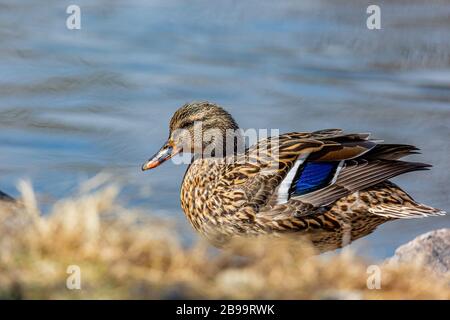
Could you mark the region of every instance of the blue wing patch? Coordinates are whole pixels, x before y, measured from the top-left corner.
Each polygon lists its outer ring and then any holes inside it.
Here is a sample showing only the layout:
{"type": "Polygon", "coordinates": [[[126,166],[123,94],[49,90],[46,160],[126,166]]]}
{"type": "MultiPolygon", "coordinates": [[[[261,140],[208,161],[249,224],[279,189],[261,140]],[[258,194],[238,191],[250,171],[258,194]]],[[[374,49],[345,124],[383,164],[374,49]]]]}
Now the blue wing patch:
{"type": "Polygon", "coordinates": [[[335,174],[339,164],[339,162],[306,162],[298,172],[296,177],[294,179],[289,192],[290,196],[303,195],[315,191],[324,187],[328,185],[332,180],[335,174]]]}

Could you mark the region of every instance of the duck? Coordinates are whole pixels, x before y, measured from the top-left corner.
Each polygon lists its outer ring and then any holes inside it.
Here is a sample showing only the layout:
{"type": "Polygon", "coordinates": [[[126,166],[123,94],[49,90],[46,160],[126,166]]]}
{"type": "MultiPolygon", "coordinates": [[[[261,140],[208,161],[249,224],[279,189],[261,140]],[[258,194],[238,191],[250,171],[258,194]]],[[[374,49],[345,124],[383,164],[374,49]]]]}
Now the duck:
{"type": "Polygon", "coordinates": [[[181,208],[193,228],[215,246],[224,248],[232,239],[265,236],[306,236],[320,252],[330,251],[347,245],[353,241],[371,233],[380,225],[391,220],[429,217],[444,215],[444,211],[415,201],[411,196],[389,179],[409,172],[429,170],[431,165],[423,163],[399,160],[406,156],[418,153],[419,149],[413,145],[401,144],[386,144],[379,140],[371,139],[369,133],[347,133],[340,129],[328,129],[311,132],[290,132],[264,138],[247,147],[241,130],[230,113],[216,103],[205,101],[185,103],[173,115],[169,123],[169,137],[160,150],[142,165],[142,171],[153,169],[177,155],[189,163],[183,179],[180,192],[181,208]]]}

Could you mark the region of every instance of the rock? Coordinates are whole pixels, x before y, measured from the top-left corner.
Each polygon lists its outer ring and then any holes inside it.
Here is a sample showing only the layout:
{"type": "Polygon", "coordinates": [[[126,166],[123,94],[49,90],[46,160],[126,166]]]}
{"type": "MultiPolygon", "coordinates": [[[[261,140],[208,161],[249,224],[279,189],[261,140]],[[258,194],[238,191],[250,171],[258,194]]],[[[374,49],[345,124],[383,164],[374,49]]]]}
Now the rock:
{"type": "Polygon", "coordinates": [[[413,240],[397,248],[393,257],[389,259],[388,263],[411,263],[420,261],[428,268],[439,274],[443,274],[450,271],[450,228],[446,228],[442,229],[436,230],[420,235],[413,240]]]}
{"type": "Polygon", "coordinates": [[[14,201],[14,199],[12,197],[1,191],[0,192],[0,201],[14,201]]]}

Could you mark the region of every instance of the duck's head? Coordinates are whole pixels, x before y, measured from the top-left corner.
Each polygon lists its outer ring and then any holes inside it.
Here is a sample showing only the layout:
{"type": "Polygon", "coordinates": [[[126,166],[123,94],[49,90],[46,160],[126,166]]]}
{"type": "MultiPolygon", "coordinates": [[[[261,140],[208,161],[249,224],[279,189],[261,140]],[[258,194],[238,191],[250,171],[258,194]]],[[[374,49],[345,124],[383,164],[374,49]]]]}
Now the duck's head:
{"type": "Polygon", "coordinates": [[[218,105],[208,102],[192,102],[184,105],[175,112],[170,121],[169,126],[169,138],[159,151],[142,166],[143,171],[155,168],[178,153],[204,154],[206,150],[214,150],[225,147],[226,137],[234,132],[235,136],[238,132],[238,126],[230,114],[218,105]]]}

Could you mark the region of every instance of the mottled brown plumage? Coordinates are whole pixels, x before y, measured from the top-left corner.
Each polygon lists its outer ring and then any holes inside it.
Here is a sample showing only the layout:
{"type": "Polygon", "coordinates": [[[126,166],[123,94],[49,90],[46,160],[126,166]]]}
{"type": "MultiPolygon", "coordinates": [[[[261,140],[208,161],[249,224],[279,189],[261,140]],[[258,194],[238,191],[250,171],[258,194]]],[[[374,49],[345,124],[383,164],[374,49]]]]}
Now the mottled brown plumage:
{"type": "Polygon", "coordinates": [[[181,188],[181,206],[192,226],[213,243],[220,246],[235,236],[244,236],[296,234],[307,235],[319,250],[324,251],[338,248],[372,232],[378,225],[393,219],[442,215],[443,211],[415,202],[411,197],[388,179],[407,172],[428,169],[429,165],[398,160],[405,156],[417,152],[417,148],[407,145],[382,144],[378,141],[369,139],[369,134],[346,134],[340,129],[323,130],[310,133],[302,132],[288,133],[262,140],[240,153],[234,144],[233,152],[222,156],[201,154],[209,146],[194,129],[195,123],[202,121],[202,132],[216,128],[223,137],[220,142],[215,139],[210,140],[210,144],[221,149],[222,143],[231,133],[227,130],[239,128],[231,115],[217,105],[207,102],[186,104],[177,111],[170,122],[170,136],[168,142],[157,155],[144,165],[143,169],[154,168],[177,152],[190,152],[194,154],[192,163],[187,170],[181,188]],[[335,166],[326,183],[309,192],[297,191],[306,171],[315,164],[335,166]]]}

